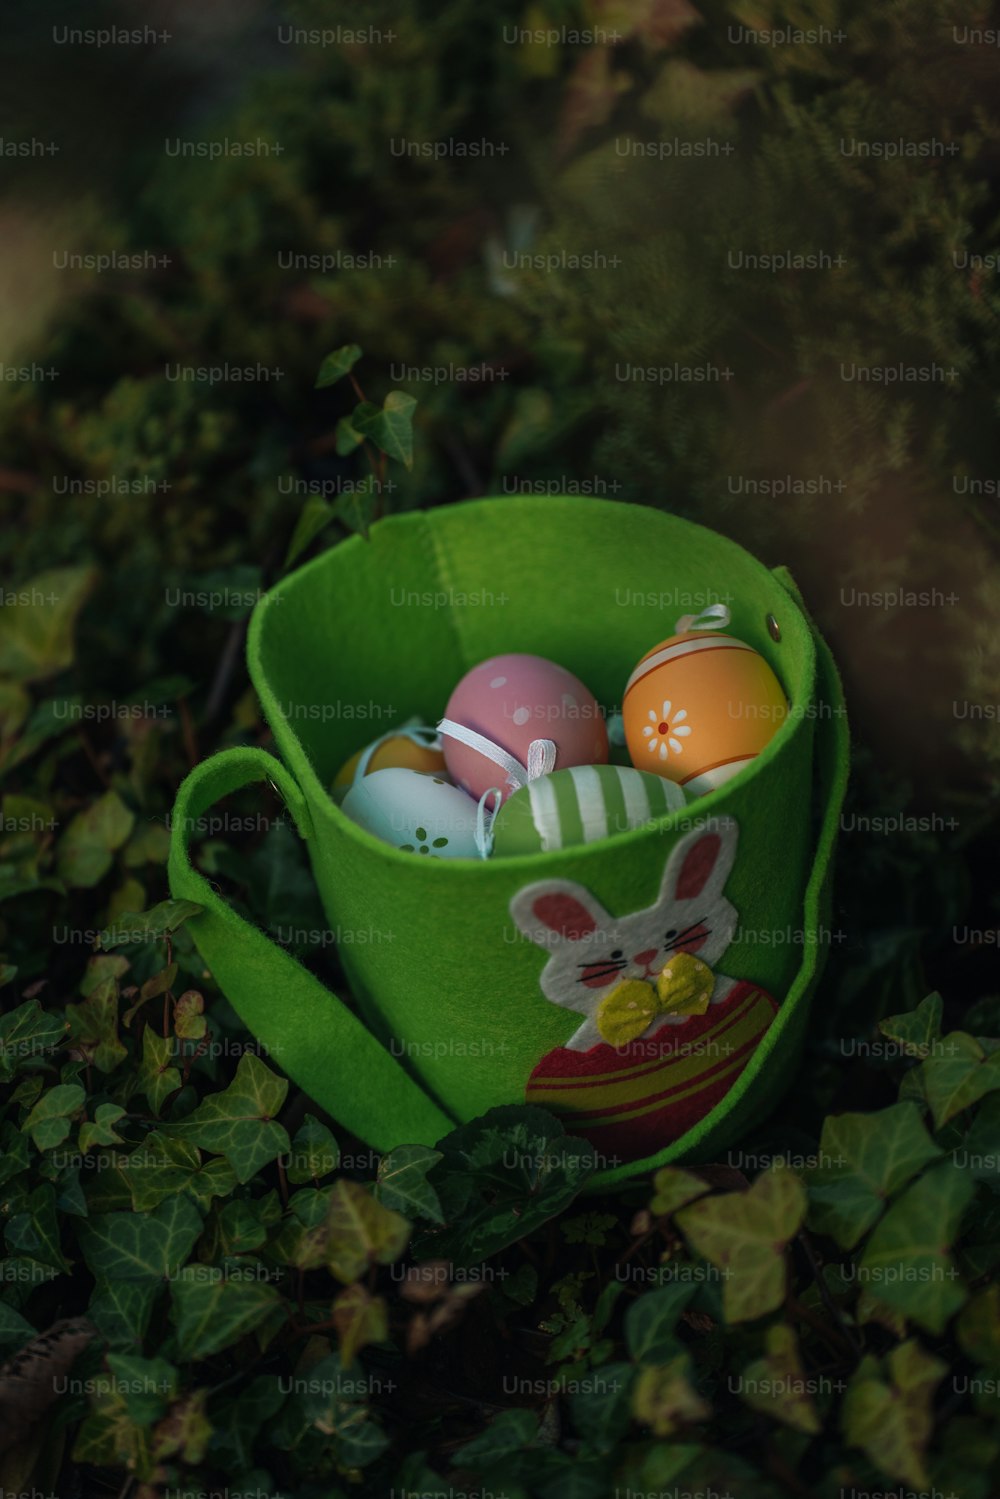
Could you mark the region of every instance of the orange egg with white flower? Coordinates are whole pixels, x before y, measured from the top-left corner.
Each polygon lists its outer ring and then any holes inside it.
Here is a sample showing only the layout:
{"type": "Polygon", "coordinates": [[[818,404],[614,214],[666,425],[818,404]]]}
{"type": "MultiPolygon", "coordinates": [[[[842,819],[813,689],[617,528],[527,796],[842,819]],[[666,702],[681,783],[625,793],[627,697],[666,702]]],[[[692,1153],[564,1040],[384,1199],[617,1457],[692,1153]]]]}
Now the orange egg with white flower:
{"type": "Polygon", "coordinates": [[[681,784],[691,797],[704,794],[733,777],[767,745],[789,713],[784,691],[769,663],[752,646],[720,630],[693,630],[666,639],[647,652],[632,672],[625,690],[622,708],[626,741],[633,765],[681,784]]]}

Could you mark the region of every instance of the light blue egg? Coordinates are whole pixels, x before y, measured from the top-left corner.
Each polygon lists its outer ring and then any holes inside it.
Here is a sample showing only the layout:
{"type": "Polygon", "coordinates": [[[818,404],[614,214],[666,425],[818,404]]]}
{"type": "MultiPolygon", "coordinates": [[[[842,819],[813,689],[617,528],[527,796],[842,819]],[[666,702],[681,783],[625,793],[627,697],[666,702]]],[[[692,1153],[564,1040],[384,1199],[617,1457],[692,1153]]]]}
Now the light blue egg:
{"type": "Polygon", "coordinates": [[[341,804],[343,812],[361,827],[396,848],[427,857],[480,857],[476,840],[477,802],[459,788],[435,776],[403,768],[387,768],[369,773],[351,787],[341,804]]]}

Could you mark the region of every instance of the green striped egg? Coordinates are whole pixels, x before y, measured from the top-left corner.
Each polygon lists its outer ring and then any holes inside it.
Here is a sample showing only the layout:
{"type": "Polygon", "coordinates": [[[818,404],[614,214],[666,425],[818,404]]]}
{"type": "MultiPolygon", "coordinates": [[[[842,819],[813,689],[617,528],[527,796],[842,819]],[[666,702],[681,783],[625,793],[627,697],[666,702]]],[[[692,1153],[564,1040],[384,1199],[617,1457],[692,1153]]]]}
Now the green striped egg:
{"type": "Polygon", "coordinates": [[[535,779],[511,795],[501,807],[493,823],[493,856],[511,856],[582,845],[637,827],[685,806],[685,795],[679,786],[663,777],[629,767],[607,764],[569,767],[535,779]]]}

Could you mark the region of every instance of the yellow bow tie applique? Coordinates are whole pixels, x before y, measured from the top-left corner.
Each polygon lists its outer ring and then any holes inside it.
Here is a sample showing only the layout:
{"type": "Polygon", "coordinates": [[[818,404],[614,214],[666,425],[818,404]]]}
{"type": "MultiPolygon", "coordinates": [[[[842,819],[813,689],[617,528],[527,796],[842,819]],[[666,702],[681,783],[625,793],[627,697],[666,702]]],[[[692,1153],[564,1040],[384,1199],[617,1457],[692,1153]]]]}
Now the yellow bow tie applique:
{"type": "Polygon", "coordinates": [[[595,1023],[602,1038],[611,1045],[625,1045],[641,1036],[657,1017],[670,1014],[701,1015],[708,1009],[716,979],[711,969],[692,953],[678,952],[673,955],[653,983],[647,980],[629,979],[620,983],[603,999],[596,1012],[595,1023]]]}

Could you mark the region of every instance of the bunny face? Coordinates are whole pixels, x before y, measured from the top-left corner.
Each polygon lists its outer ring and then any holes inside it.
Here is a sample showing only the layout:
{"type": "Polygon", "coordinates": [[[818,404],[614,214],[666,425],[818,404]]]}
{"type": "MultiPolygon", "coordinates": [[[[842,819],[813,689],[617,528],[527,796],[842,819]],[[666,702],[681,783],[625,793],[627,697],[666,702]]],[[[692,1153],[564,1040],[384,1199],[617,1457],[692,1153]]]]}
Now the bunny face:
{"type": "MultiPolygon", "coordinates": [[[[620,917],[611,916],[587,890],[573,882],[553,880],[539,882],[520,890],[511,902],[511,913],[520,931],[551,954],[539,981],[543,993],[551,1002],[585,1016],[584,1023],[567,1043],[568,1048],[581,1051],[602,1041],[593,1019],[601,1000],[626,979],[653,980],[675,952],[690,952],[712,968],[729,948],[738,922],[737,910],[722,894],[736,854],[738,826],[731,818],[719,818],[691,832],[674,848],[666,864],[658,898],[652,907],[620,917]]],[[[719,979],[712,1000],[721,999],[731,987],[731,980],[719,979]]],[[[649,1033],[663,1025],[684,1017],[660,1017],[652,1022],[649,1033]]]]}

